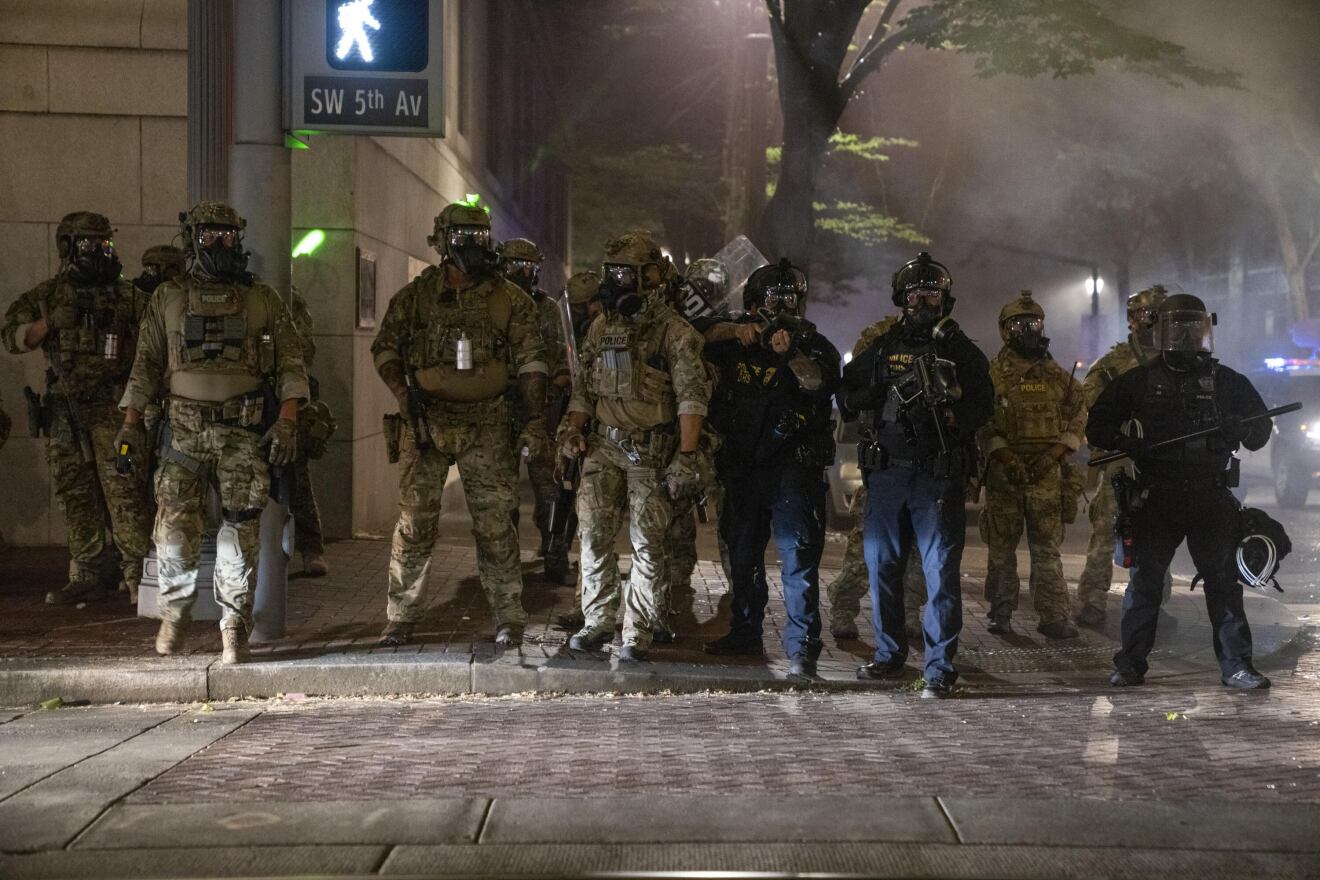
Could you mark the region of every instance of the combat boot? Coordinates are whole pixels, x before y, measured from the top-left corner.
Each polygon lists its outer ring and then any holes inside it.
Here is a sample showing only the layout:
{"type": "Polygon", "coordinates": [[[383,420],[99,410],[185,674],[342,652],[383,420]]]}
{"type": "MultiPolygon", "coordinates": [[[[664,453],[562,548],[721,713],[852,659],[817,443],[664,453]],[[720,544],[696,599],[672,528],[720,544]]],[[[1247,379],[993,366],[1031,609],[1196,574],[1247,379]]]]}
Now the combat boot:
{"type": "Polygon", "coordinates": [[[232,618],[221,622],[222,650],[221,663],[227,665],[234,665],[248,662],[250,658],[248,643],[248,632],[242,621],[236,618],[232,618]]]}
{"type": "Polygon", "coordinates": [[[856,624],[850,621],[836,621],[831,623],[830,628],[830,635],[837,640],[857,640],[859,637],[859,630],[856,624]]]}
{"type": "Polygon", "coordinates": [[[1037,631],[1050,639],[1065,640],[1076,638],[1080,635],[1078,629],[1066,620],[1049,621],[1038,624],[1037,631]]]}
{"type": "Polygon", "coordinates": [[[640,646],[635,643],[630,642],[621,646],[618,656],[619,663],[634,663],[646,661],[648,652],[647,649],[640,646]]]}
{"type": "Polygon", "coordinates": [[[905,676],[905,662],[893,660],[895,661],[883,662],[873,661],[857,668],[856,677],[860,680],[877,680],[890,679],[905,676]]]}
{"type": "Polygon", "coordinates": [[[384,629],[378,643],[382,647],[398,647],[406,644],[412,639],[415,624],[410,622],[396,621],[389,621],[384,629]]]}
{"type": "Polygon", "coordinates": [[[936,676],[924,680],[920,696],[924,699],[943,699],[953,696],[954,690],[954,679],[943,676],[936,676]]]}
{"type": "Polygon", "coordinates": [[[72,604],[98,597],[101,591],[100,584],[95,581],[79,581],[70,582],[58,590],[49,591],[45,597],[46,604],[59,605],[65,605],[72,604]]]}
{"type": "Polygon", "coordinates": [[[565,630],[575,631],[581,629],[585,624],[585,617],[580,610],[575,610],[566,614],[560,615],[556,618],[556,625],[565,630]]]}
{"type": "Polygon", "coordinates": [[[988,618],[987,631],[992,634],[999,635],[1007,635],[1012,634],[1013,630],[1010,616],[992,616],[988,618]]]}
{"type": "Polygon", "coordinates": [[[752,634],[742,630],[733,630],[725,636],[707,643],[703,647],[704,652],[713,655],[735,656],[739,655],[752,656],[764,656],[763,638],[758,634],[752,634]]]}
{"type": "Polygon", "coordinates": [[[185,636],[186,622],[178,620],[161,619],[155,643],[155,649],[158,654],[164,656],[176,654],[182,650],[185,636]]]}
{"type": "Polygon", "coordinates": [[[1089,606],[1083,608],[1076,617],[1076,623],[1080,626],[1092,628],[1102,628],[1106,621],[1106,616],[1103,610],[1089,606]]]}
{"type": "Polygon", "coordinates": [[[1144,682],[1144,675],[1131,670],[1115,668],[1109,677],[1108,681],[1111,686],[1118,687],[1129,687],[1142,685],[1144,682]]]}
{"type": "Polygon", "coordinates": [[[651,628],[652,642],[656,644],[671,644],[675,641],[676,636],[672,629],[666,624],[661,623],[651,628]]]}
{"type": "Polygon", "coordinates": [[[569,576],[569,563],[568,559],[557,554],[549,554],[544,557],[543,572],[544,582],[561,585],[566,585],[572,583],[569,576]]]}
{"type": "Polygon", "coordinates": [[[569,639],[568,646],[570,650],[583,652],[596,651],[613,640],[614,631],[603,626],[585,626],[569,639]]]}
{"type": "Polygon", "coordinates": [[[807,656],[797,655],[790,658],[786,677],[790,680],[808,680],[815,679],[817,675],[817,660],[807,656]]]}
{"type": "Polygon", "coordinates": [[[522,627],[515,624],[501,624],[498,628],[494,638],[495,644],[500,647],[514,647],[522,644],[524,631],[522,627]]]}
{"type": "Polygon", "coordinates": [[[1267,689],[1272,685],[1268,678],[1251,667],[1247,667],[1235,673],[1231,676],[1221,678],[1222,684],[1230,688],[1247,690],[1256,689],[1267,689]]]}
{"type": "Polygon", "coordinates": [[[309,577],[317,578],[326,576],[329,572],[328,565],[321,553],[309,552],[302,554],[304,570],[309,577]]]}

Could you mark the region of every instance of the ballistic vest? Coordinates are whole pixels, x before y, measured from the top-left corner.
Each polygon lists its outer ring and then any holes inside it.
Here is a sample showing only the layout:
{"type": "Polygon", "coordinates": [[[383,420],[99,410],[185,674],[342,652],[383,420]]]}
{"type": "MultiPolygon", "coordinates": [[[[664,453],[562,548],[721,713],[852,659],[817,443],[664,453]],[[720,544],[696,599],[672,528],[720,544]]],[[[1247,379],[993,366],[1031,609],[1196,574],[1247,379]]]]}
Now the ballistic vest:
{"type": "Polygon", "coordinates": [[[1049,357],[1029,361],[1005,349],[991,364],[991,376],[996,394],[996,404],[993,417],[993,428],[1010,446],[1051,444],[1059,441],[1067,420],[1062,408],[1069,395],[1070,381],[1068,375],[1049,357]]]}
{"type": "MultiPolygon", "coordinates": [[[[1221,418],[1217,398],[1217,362],[1212,360],[1209,367],[1182,373],[1171,370],[1161,361],[1154,362],[1147,370],[1144,393],[1135,408],[1134,416],[1141,424],[1144,438],[1153,442],[1168,439],[1220,424],[1221,418]]],[[[1212,436],[1159,451],[1150,458],[1154,461],[1211,473],[1221,472],[1227,467],[1231,449],[1222,436],[1212,436]]]]}
{"type": "Polygon", "coordinates": [[[415,333],[408,345],[407,366],[414,371],[419,386],[439,400],[450,402],[472,402],[488,400],[503,395],[510,380],[508,330],[513,310],[508,284],[500,279],[487,280],[460,290],[445,286],[441,268],[432,267],[416,280],[418,301],[415,333]],[[470,355],[472,369],[458,370],[460,339],[470,355]]]}

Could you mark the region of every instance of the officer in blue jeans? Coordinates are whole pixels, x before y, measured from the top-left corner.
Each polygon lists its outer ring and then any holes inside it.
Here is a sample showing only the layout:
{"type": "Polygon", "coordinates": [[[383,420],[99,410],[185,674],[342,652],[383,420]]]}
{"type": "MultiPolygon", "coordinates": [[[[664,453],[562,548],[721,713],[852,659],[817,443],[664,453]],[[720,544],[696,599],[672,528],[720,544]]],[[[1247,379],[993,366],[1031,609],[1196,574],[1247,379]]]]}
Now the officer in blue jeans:
{"type": "Polygon", "coordinates": [[[791,678],[813,678],[822,645],[818,576],[825,535],[826,469],[834,460],[831,401],[840,379],[840,354],[803,316],[807,291],[806,276],[786,259],[753,272],[744,288],[744,317],[709,328],[705,356],[718,375],[709,421],[724,438],[715,462],[725,495],[719,530],[729,550],[732,592],[730,632],[704,646],[708,653],[720,655],[763,655],[762,626],[768,595],[764,557],[772,530],[780,559],[786,615],[782,636],[791,678]]]}
{"type": "Polygon", "coordinates": [[[863,437],[858,454],[868,492],[863,525],[864,554],[869,573],[876,643],[874,661],[858,668],[858,679],[880,679],[902,676],[909,648],[905,627],[903,574],[912,541],[920,554],[929,596],[922,622],[926,648],[923,697],[948,697],[958,676],[954,663],[962,622],[960,568],[965,539],[964,485],[976,466],[975,433],[993,414],[994,394],[987,358],[949,317],[954,301],[948,269],[924,252],[893,274],[892,299],[902,311],[899,321],[845,368],[839,402],[846,418],[861,417],[863,437]]]}

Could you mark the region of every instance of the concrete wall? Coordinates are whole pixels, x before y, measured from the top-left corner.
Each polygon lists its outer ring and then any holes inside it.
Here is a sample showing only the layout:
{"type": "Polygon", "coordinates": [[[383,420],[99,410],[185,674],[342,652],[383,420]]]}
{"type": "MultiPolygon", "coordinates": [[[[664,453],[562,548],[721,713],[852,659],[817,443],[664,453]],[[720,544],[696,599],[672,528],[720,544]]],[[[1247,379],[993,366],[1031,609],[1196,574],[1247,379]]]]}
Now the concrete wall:
{"type": "MultiPolygon", "coordinates": [[[[0,0],[0,157],[0,254],[5,302],[54,273],[57,267],[52,240],[56,222],[66,212],[83,208],[106,213],[119,229],[117,240],[127,276],[139,273],[138,257],[147,245],[170,240],[186,200],[186,0],[0,0]]],[[[487,130],[488,32],[491,12],[483,0],[446,0],[447,136],[444,140],[324,136],[292,154],[293,241],[310,229],[324,229],[327,241],[313,254],[294,260],[293,281],[308,299],[315,323],[316,377],[341,426],[326,457],[312,468],[327,537],[389,534],[397,514],[397,468],[386,463],[380,417],[396,407],[376,375],[369,349],[376,331],[357,327],[357,248],[376,254],[378,321],[391,298],[421,267],[439,259],[426,243],[434,216],[449,202],[479,192],[492,211],[496,237],[541,237],[521,218],[565,215],[567,209],[549,210],[542,195],[533,210],[515,202],[521,187],[497,184],[487,166],[490,139],[509,135],[487,130]],[[469,86],[461,127],[458,120],[463,83],[469,86]]],[[[21,388],[42,383],[41,355],[0,356],[0,391],[17,428],[0,456],[1,478],[15,481],[16,502],[0,508],[0,530],[15,544],[61,543],[65,536],[44,463],[44,442],[26,437],[21,388]]],[[[566,254],[548,254],[561,276],[566,254]]]]}
{"type": "MultiPolygon", "coordinates": [[[[117,228],[116,241],[127,276],[140,272],[138,258],[147,246],[168,241],[177,228],[176,215],[186,197],[186,0],[0,0],[0,171],[0,302],[3,306],[58,270],[52,237],[60,217],[73,210],[91,210],[106,214],[117,228]]],[[[64,525],[56,507],[45,462],[43,441],[27,437],[22,386],[44,387],[44,360],[38,352],[16,357],[0,351],[0,393],[16,426],[0,456],[0,477],[6,488],[6,502],[0,506],[0,531],[14,544],[57,544],[65,541],[64,525]]]]}

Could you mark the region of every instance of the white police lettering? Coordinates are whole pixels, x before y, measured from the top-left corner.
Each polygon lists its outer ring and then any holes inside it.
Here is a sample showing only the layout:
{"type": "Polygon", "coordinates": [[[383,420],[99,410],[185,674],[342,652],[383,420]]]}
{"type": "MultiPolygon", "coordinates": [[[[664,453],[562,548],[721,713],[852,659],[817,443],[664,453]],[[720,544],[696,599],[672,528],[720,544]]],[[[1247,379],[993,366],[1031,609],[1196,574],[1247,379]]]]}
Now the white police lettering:
{"type": "Polygon", "coordinates": [[[355,49],[364,62],[374,62],[374,55],[366,28],[379,31],[381,27],[380,23],[372,16],[370,8],[374,0],[352,0],[340,6],[337,12],[337,18],[341,36],[336,48],[336,57],[343,61],[355,49]]]}

